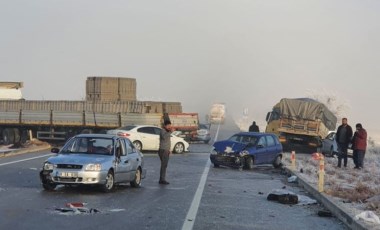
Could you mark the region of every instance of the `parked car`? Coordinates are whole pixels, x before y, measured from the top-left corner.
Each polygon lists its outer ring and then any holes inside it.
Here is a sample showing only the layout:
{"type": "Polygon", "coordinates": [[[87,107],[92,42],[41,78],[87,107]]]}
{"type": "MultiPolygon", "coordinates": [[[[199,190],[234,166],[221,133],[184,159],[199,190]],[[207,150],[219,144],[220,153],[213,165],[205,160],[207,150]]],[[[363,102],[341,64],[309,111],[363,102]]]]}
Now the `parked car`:
{"type": "Polygon", "coordinates": [[[53,148],[50,151],[58,155],[50,157],[44,162],[40,177],[44,190],[54,190],[57,185],[99,185],[103,191],[108,192],[113,190],[115,184],[122,183],[129,183],[133,187],[140,187],[142,179],[145,177],[146,171],[144,164],[143,154],[135,148],[131,141],[126,138],[119,136],[103,134],[81,134],[70,138],[61,149],[53,148]]]}
{"type": "MultiPolygon", "coordinates": [[[[138,150],[143,151],[158,151],[159,147],[159,135],[162,129],[156,126],[142,125],[128,125],[130,126],[121,127],[117,129],[107,131],[108,134],[112,134],[127,137],[133,143],[138,150]]],[[[189,145],[183,138],[176,136],[172,134],[171,137],[171,146],[172,152],[177,153],[182,153],[188,151],[189,145]]]]}
{"type": "Polygon", "coordinates": [[[252,169],[254,165],[265,164],[272,164],[276,168],[281,167],[282,155],[282,146],[279,141],[277,135],[266,133],[244,132],[240,132],[226,140],[218,141],[213,144],[213,148],[209,158],[216,168],[221,165],[241,168],[252,169]]]}
{"type": "MultiPolygon", "coordinates": [[[[334,155],[338,155],[338,146],[336,140],[336,132],[330,132],[322,141],[322,145],[320,149],[320,153],[321,151],[325,156],[329,156],[333,157],[334,155]]],[[[352,157],[353,153],[352,149],[348,149],[348,151],[347,152],[349,157],[352,157]]]]}

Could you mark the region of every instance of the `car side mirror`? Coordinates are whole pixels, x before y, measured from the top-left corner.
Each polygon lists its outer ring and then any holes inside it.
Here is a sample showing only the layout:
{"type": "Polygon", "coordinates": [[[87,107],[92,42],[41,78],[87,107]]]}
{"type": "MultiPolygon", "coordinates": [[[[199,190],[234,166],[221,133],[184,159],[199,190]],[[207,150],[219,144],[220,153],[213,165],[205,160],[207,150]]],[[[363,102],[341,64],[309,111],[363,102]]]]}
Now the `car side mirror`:
{"type": "Polygon", "coordinates": [[[58,153],[59,152],[59,148],[52,148],[51,151],[53,153],[58,153]]]}

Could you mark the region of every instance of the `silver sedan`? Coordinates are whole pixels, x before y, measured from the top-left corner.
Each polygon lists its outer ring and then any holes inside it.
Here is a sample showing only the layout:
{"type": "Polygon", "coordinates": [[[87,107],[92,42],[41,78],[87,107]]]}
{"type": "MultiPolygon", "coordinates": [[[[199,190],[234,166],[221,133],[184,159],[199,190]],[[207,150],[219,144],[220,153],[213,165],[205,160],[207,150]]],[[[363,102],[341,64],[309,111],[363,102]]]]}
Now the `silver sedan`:
{"type": "Polygon", "coordinates": [[[143,154],[138,150],[135,147],[129,139],[120,136],[101,134],[80,134],[68,140],[61,150],[53,147],[52,152],[58,154],[49,158],[44,162],[42,171],[40,173],[40,177],[44,190],[54,190],[57,185],[100,185],[103,191],[108,192],[113,190],[115,184],[124,183],[130,183],[132,187],[140,187],[141,181],[145,176],[146,172],[144,168],[143,154]]]}

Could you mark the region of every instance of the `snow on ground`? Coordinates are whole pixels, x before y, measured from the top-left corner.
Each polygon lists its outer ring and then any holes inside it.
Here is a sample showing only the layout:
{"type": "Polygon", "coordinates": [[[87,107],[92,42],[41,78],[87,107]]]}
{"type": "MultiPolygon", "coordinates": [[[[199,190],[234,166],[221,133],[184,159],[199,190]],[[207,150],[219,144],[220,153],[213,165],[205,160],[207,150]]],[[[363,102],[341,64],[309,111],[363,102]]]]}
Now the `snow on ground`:
{"type": "MultiPolygon", "coordinates": [[[[347,167],[338,168],[337,165],[338,159],[335,157],[325,157],[325,185],[324,189],[325,193],[331,196],[355,214],[370,210],[380,216],[380,147],[374,147],[366,151],[364,162],[364,168],[360,170],[354,168],[353,158],[348,158],[348,163],[347,167]]],[[[319,161],[312,159],[311,154],[296,154],[296,170],[304,173],[300,173],[301,178],[312,184],[317,188],[318,182],[319,161]]],[[[290,153],[285,153],[284,160],[285,165],[289,167],[291,166],[290,153]]]]}

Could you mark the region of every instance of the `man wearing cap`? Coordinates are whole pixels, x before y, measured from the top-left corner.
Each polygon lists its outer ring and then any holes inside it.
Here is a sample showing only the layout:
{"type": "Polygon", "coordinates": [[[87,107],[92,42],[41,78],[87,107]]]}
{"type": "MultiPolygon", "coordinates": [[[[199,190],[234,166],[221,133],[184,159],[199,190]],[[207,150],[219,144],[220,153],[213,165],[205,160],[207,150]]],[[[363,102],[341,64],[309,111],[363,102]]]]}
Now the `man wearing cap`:
{"type": "Polygon", "coordinates": [[[357,124],[356,125],[356,131],[354,135],[352,143],[353,143],[353,150],[354,150],[353,154],[353,158],[355,166],[355,169],[362,169],[363,167],[363,165],[364,157],[367,145],[367,134],[366,130],[361,126],[363,125],[359,123],[357,124]]]}
{"type": "Polygon", "coordinates": [[[164,120],[164,126],[160,133],[160,138],[159,151],[158,153],[161,161],[161,165],[160,174],[159,184],[168,185],[169,183],[166,179],[166,171],[169,159],[169,156],[171,152],[171,139],[170,141],[172,129],[170,121],[166,120],[165,122],[164,120]]]}

